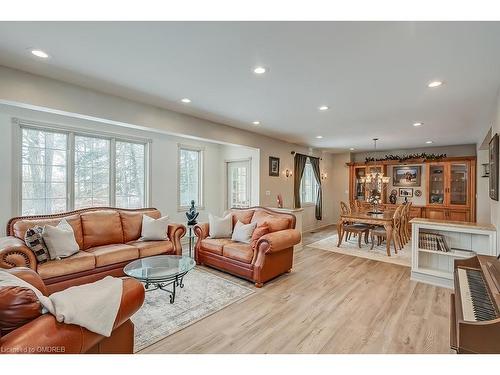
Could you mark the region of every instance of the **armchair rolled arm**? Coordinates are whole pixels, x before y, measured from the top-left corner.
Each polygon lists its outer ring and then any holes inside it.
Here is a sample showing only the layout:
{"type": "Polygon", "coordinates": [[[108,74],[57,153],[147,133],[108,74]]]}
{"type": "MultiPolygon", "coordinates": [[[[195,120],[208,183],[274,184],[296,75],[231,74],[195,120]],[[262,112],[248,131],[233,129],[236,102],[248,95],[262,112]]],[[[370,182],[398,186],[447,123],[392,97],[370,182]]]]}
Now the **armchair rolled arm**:
{"type": "Polygon", "coordinates": [[[258,241],[256,246],[259,251],[264,251],[265,254],[275,252],[292,247],[300,242],[301,238],[301,235],[299,231],[295,229],[288,229],[267,234],[261,237],[258,241]]]}
{"type": "Polygon", "coordinates": [[[194,228],[194,232],[198,239],[198,241],[207,238],[209,235],[209,223],[198,223],[194,228]]]}
{"type": "Polygon", "coordinates": [[[36,270],[37,266],[37,261],[33,252],[26,246],[24,241],[14,236],[0,237],[0,268],[27,267],[36,270]]]}
{"type": "Polygon", "coordinates": [[[193,228],[194,232],[194,233],[197,238],[195,246],[195,260],[199,265],[198,260],[198,255],[201,245],[201,241],[209,236],[209,223],[199,223],[193,228]]]}
{"type": "Polygon", "coordinates": [[[39,274],[33,270],[29,268],[23,267],[17,267],[9,269],[5,271],[21,279],[30,284],[39,290],[43,295],[48,296],[49,294],[46,286],[39,274]]]}
{"type": "MultiPolygon", "coordinates": [[[[78,354],[86,352],[99,342],[107,338],[82,327],[72,324],[58,323],[53,315],[45,314],[0,338],[0,353],[19,354],[56,353],[78,354]]],[[[123,281],[123,289],[120,307],[114,325],[114,330],[123,324],[142,306],[144,299],[144,288],[141,283],[134,279],[126,278],[123,281]]]]}
{"type": "Polygon", "coordinates": [[[181,239],[186,233],[186,228],[185,226],[181,224],[177,224],[173,223],[174,224],[169,224],[167,230],[168,238],[172,241],[174,248],[175,252],[178,256],[182,254],[182,248],[181,239]]]}

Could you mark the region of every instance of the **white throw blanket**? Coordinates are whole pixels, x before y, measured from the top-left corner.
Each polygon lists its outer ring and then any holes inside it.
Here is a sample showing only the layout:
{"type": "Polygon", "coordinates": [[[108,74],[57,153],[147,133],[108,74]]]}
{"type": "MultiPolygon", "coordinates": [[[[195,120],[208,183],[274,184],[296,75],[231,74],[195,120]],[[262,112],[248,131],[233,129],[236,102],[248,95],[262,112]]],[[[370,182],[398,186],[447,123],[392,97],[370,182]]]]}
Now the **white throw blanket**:
{"type": "Polygon", "coordinates": [[[49,312],[56,317],[57,321],[62,323],[79,325],[91,331],[107,337],[111,335],[113,327],[120,305],[123,287],[121,279],[108,276],[101,280],[84,285],[71,287],[63,291],[54,293],[47,297],[42,294],[37,288],[21,279],[3,270],[0,270],[0,287],[5,286],[16,286],[28,288],[35,293],[43,307],[42,313],[49,312]]]}

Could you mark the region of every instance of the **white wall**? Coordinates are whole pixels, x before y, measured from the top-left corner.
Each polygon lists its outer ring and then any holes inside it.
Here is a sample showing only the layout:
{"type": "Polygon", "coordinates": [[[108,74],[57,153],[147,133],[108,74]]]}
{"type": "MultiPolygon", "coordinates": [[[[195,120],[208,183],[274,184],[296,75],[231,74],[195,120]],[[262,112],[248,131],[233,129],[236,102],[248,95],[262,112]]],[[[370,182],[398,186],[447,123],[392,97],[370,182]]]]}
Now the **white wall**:
{"type": "MultiPolygon", "coordinates": [[[[173,221],[185,223],[186,219],[183,212],[178,212],[177,207],[177,158],[178,144],[185,144],[204,148],[204,210],[199,211],[201,220],[206,220],[208,212],[220,215],[223,211],[223,202],[219,187],[220,182],[223,177],[221,167],[223,160],[220,144],[205,142],[162,134],[141,131],[115,126],[107,126],[105,131],[126,136],[142,137],[152,139],[151,182],[151,206],[158,208],[164,214],[168,214],[173,221]]],[[[0,225],[4,228],[9,218],[18,215],[16,202],[13,201],[14,197],[13,189],[17,186],[13,179],[17,175],[14,173],[12,156],[16,148],[12,144],[18,140],[13,139],[13,131],[15,126],[12,122],[12,118],[16,117],[21,119],[35,121],[72,128],[97,131],[103,131],[102,124],[34,111],[6,106],[0,106],[0,126],[1,132],[0,143],[1,169],[4,173],[0,183],[0,225]]]]}
{"type": "Polygon", "coordinates": [[[491,223],[491,205],[489,195],[489,178],[482,177],[483,171],[482,163],[488,163],[489,159],[489,155],[488,150],[478,150],[477,155],[477,179],[476,188],[477,196],[476,207],[477,215],[476,213],[478,223],[491,223]]]}
{"type": "MultiPolygon", "coordinates": [[[[491,209],[491,222],[497,227],[497,233],[500,228],[500,202],[490,199],[491,209]]],[[[496,112],[492,127],[492,137],[496,134],[500,134],[500,92],[497,98],[496,112]]],[[[500,236],[497,235],[497,254],[500,250],[500,236]]]]}
{"type": "MultiPolygon", "coordinates": [[[[201,140],[214,140],[221,143],[251,147],[260,151],[259,200],[261,206],[276,207],[276,195],[282,193],[285,207],[293,207],[293,179],[282,176],[272,177],[268,175],[268,157],[273,156],[281,158],[281,171],[287,168],[293,170],[293,158],[292,151],[315,156],[324,156],[320,169],[330,174],[331,156],[318,151],[240,129],[141,103],[52,79],[39,76],[0,66],[0,103],[29,108],[48,113],[55,113],[91,121],[101,130],[108,130],[113,125],[135,130],[152,132],[201,140]]],[[[314,207],[306,207],[304,214],[304,225],[313,228],[332,222],[332,208],[325,205],[323,221],[317,221],[314,217],[314,207]]],[[[333,193],[334,185],[327,180],[323,192],[325,204],[333,193]]],[[[221,179],[214,185],[219,188],[221,179]]]]}
{"type": "Polygon", "coordinates": [[[223,163],[221,163],[221,172],[223,179],[223,186],[220,193],[221,193],[223,203],[225,208],[227,208],[227,170],[226,162],[231,161],[238,161],[248,159],[250,159],[251,181],[251,206],[258,206],[260,201],[260,150],[246,147],[229,145],[221,145],[221,156],[223,163]]]}
{"type": "Polygon", "coordinates": [[[332,167],[331,182],[336,186],[331,197],[332,203],[332,210],[333,222],[336,222],[340,216],[340,201],[349,202],[349,167],[345,165],[351,161],[351,153],[343,153],[341,154],[333,154],[332,167]]]}
{"type": "Polygon", "coordinates": [[[382,158],[386,155],[397,155],[401,156],[404,155],[421,153],[434,154],[445,154],[449,157],[472,156],[476,155],[476,144],[467,144],[465,145],[439,146],[409,149],[389,150],[385,150],[373,152],[361,152],[353,153],[353,161],[358,162],[364,162],[366,157],[382,158]]]}

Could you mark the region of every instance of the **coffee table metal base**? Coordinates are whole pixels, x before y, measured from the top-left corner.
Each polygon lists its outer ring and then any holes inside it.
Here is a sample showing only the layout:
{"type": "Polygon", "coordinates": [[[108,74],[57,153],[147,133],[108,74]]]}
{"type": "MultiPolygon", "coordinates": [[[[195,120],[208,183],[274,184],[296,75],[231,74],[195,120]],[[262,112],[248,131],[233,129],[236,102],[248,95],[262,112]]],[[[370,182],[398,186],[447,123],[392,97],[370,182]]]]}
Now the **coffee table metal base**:
{"type": "Polygon", "coordinates": [[[159,289],[164,291],[170,294],[170,302],[172,305],[175,301],[176,291],[176,287],[183,288],[184,286],[183,282],[183,278],[187,273],[186,271],[185,273],[179,274],[170,278],[159,280],[154,280],[147,282],[145,282],[145,286],[146,292],[151,291],[159,289]],[[171,285],[173,287],[170,289],[167,287],[171,285]]]}

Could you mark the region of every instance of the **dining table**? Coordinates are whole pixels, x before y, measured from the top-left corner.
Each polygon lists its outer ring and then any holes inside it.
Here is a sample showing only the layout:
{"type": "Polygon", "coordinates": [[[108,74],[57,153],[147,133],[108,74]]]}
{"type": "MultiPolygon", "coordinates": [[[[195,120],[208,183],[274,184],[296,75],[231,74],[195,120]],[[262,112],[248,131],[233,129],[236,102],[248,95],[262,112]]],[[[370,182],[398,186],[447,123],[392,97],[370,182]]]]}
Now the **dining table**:
{"type": "Polygon", "coordinates": [[[385,210],[380,213],[374,213],[369,210],[357,210],[347,214],[341,214],[337,224],[338,238],[338,242],[337,247],[340,247],[344,236],[344,231],[343,229],[345,224],[349,224],[358,223],[370,225],[379,225],[384,227],[387,233],[386,244],[387,256],[391,256],[390,246],[393,233],[393,218],[395,210],[385,210]]]}

